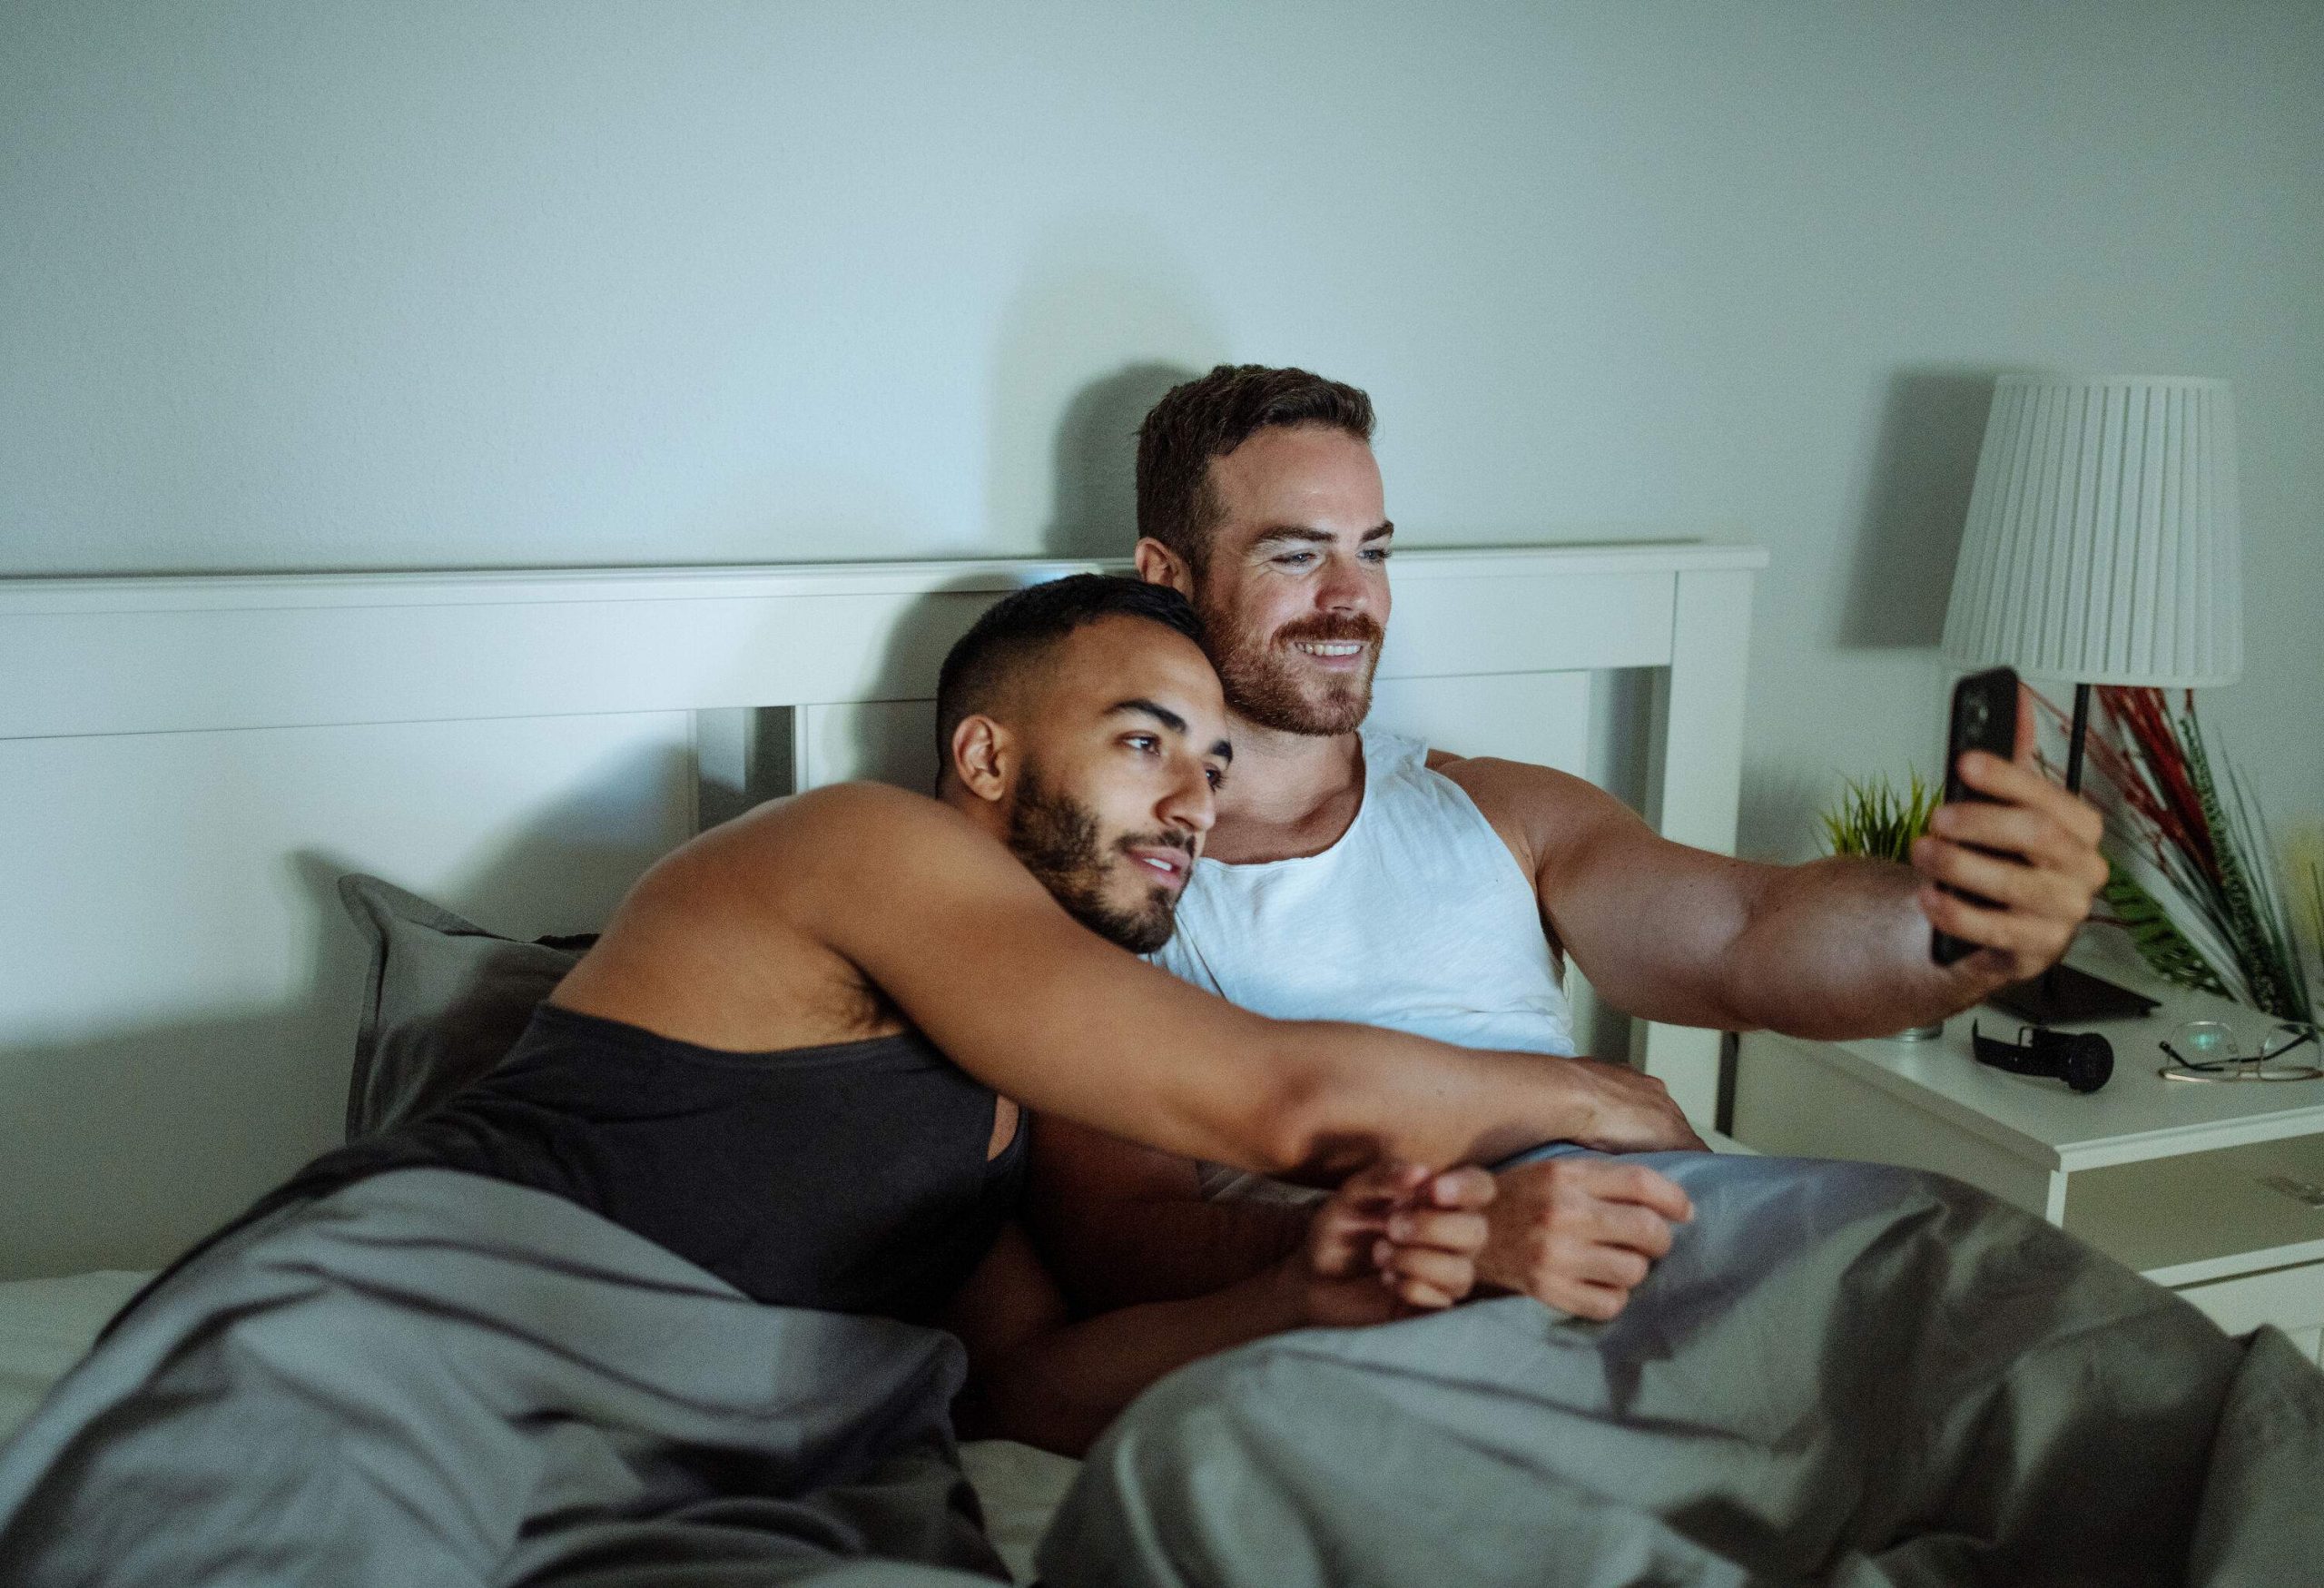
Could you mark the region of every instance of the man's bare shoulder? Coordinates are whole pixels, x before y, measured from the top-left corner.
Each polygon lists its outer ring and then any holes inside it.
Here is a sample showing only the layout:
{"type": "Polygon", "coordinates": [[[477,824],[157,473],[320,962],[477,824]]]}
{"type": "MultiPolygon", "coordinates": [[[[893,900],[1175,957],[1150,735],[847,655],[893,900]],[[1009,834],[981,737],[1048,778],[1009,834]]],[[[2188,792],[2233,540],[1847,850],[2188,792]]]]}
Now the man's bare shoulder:
{"type": "Polygon", "coordinates": [[[713,875],[753,890],[796,897],[821,882],[835,882],[852,890],[875,885],[881,876],[926,875],[931,869],[981,871],[1006,860],[1005,849],[960,813],[933,798],[878,783],[854,782],[829,785],[766,804],[702,835],[670,858],[693,887],[716,887],[713,875]]]}
{"type": "Polygon", "coordinates": [[[1496,757],[1462,757],[1432,750],[1427,764],[1464,790],[1529,873],[1540,878],[1549,868],[1563,869],[1581,853],[1645,833],[1643,823],[1620,801],[1583,779],[1553,768],[1496,757]]]}
{"type": "Polygon", "coordinates": [[[557,991],[558,1002],[707,1046],[748,1052],[848,1040],[894,1028],[893,1017],[839,941],[843,923],[893,928],[910,918],[917,885],[957,871],[956,855],[973,853],[981,837],[967,818],[931,799],[874,784],[834,785],[765,804],[700,835],[657,863],[631,891],[594,951],[557,991]]]}
{"type": "Polygon", "coordinates": [[[1431,749],[1426,764],[1462,788],[1490,817],[1498,815],[1599,818],[1628,808],[1588,781],[1554,768],[1491,756],[1465,757],[1431,749]]]}
{"type": "MultiPolygon", "coordinates": [[[[832,784],[767,804],[704,833],[663,859],[635,887],[607,928],[604,946],[645,952],[665,967],[710,945],[725,960],[835,950],[859,936],[916,927],[935,901],[986,901],[1039,888],[1002,845],[960,812],[926,796],[875,783],[832,784]]],[[[595,957],[611,962],[625,956],[609,952],[595,957]]]]}
{"type": "Polygon", "coordinates": [[[817,814],[816,819],[838,819],[908,822],[933,820],[946,824],[966,820],[950,806],[931,795],[882,782],[861,780],[828,784],[793,797],[785,803],[793,811],[817,814]]]}
{"type": "Polygon", "coordinates": [[[939,800],[888,784],[865,780],[827,785],[763,804],[717,831],[750,845],[819,845],[830,843],[891,841],[915,843],[972,842],[982,835],[970,821],[939,800]]]}

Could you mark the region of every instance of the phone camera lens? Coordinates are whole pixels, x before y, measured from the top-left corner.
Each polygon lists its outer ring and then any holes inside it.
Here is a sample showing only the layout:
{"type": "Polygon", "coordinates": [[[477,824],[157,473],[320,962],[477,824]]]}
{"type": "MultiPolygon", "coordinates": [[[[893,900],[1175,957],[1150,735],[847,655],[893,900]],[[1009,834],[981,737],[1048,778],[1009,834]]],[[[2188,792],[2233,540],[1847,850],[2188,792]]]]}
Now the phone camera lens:
{"type": "Polygon", "coordinates": [[[1988,725],[1990,714],[1986,702],[1981,698],[1973,696],[1966,704],[1965,714],[1966,727],[1973,733],[1982,732],[1988,725]]]}

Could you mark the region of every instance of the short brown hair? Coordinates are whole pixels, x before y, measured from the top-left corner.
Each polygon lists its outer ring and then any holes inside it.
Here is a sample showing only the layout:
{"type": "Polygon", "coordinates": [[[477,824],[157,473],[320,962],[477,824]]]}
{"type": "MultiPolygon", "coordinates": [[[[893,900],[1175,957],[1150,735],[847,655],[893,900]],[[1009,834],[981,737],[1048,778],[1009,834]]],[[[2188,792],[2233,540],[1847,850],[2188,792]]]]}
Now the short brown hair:
{"type": "Polygon", "coordinates": [[[1369,444],[1375,425],[1373,406],[1365,391],[1301,369],[1221,364],[1205,375],[1173,388],[1149,410],[1139,429],[1136,474],[1137,521],[1139,537],[1154,538],[1182,557],[1198,576],[1206,562],[1209,538],[1221,514],[1207,473],[1211,459],[1229,454],[1260,429],[1313,424],[1329,425],[1369,444]]]}
{"type": "Polygon", "coordinates": [[[1205,626],[1189,602],[1174,588],[1128,577],[1083,573],[1021,588],[989,607],[947,655],[940,668],[936,704],[939,794],[951,771],[951,736],[965,717],[988,709],[1008,684],[1079,628],[1111,616],[1129,616],[1156,623],[1205,646],[1205,626]]]}

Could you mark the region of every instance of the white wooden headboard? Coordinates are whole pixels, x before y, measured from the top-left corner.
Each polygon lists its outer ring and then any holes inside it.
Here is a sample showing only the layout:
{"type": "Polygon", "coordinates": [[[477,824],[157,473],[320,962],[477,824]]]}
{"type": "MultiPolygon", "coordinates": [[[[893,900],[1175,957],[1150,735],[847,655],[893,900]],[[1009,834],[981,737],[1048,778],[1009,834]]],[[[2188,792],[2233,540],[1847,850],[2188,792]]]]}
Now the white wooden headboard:
{"type": "MultiPolygon", "coordinates": [[[[340,870],[379,873],[514,935],[589,930],[654,857],[756,798],[859,774],[925,785],[933,763],[929,696],[942,653],[999,592],[1101,564],[990,561],[643,570],[0,580],[0,1277],[158,1264],[332,1140],[340,1118],[359,994],[360,948],[330,892],[340,870]]],[[[1376,712],[1451,750],[1531,758],[1598,777],[1680,841],[1725,851],[1734,843],[1749,603],[1759,548],[1671,544],[1399,552],[1376,712]]],[[[1716,1106],[1717,1034],[1655,1026],[1636,1032],[1635,1051],[1706,1122],[1716,1106]]]]}

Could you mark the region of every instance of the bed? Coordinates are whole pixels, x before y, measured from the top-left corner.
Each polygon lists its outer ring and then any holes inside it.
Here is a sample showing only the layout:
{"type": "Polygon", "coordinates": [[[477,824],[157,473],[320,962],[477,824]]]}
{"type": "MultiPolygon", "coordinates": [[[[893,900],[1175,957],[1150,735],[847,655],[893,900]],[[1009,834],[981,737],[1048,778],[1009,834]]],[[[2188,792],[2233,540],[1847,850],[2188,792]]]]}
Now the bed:
{"type": "MultiPolygon", "coordinates": [[[[0,1109],[8,1139],[0,1184],[0,1433],[22,1415],[141,1278],[337,1137],[364,972],[362,949],[330,895],[342,872],[386,876],[518,937],[587,931],[661,852],[762,798],[858,775],[925,786],[935,662],[987,603],[1019,585],[1103,565],[1015,560],[787,567],[0,580],[0,1109]]],[[[1380,669],[1378,716],[1451,749],[1561,765],[1616,790],[1671,837],[1718,851],[1732,848],[1755,547],[1672,542],[1400,552],[1392,637],[1380,669]]],[[[1633,1054],[1708,1127],[1718,1105],[1717,1034],[1628,1022],[1575,987],[1578,1023],[1594,1051],[1633,1054]]],[[[969,1453],[999,1544],[1019,1568],[1071,1465],[1015,1445],[969,1453]]]]}
{"type": "MultiPolygon", "coordinates": [[[[345,1121],[370,962],[335,893],[347,873],[371,873],[518,940],[587,931],[666,849],[760,799],[855,775],[925,786],[935,662],[998,594],[1086,564],[984,563],[0,582],[0,1426],[43,1403],[0,1456],[0,1511],[30,1516],[50,1451],[74,1440],[101,1463],[113,1363],[207,1322],[160,1292],[91,1368],[48,1387],[142,1277],[334,1139],[345,1121]]],[[[999,1557],[953,1498],[940,1504],[980,1562],[1053,1583],[1271,1587],[1540,1581],[1545,1546],[1566,1583],[2084,1582],[2283,1584],[2313,1565],[2324,1458],[2324,1376],[2272,1331],[2231,1342],[2196,1311],[2032,1217],[1951,1182],[1876,1166],[1693,1154],[1664,1163],[1704,1212],[1620,1320],[1593,1327],[1512,1297],[1380,1329],[1293,1331],[1196,1363],[1149,1390],[1079,1466],[1004,1443],[964,1452],[999,1557]]],[[[1377,714],[1453,751],[1510,755],[1579,771],[1632,802],[1667,835],[1718,851],[1733,843],[1754,548],[1676,543],[1402,553],[1377,714]]],[[[933,1331],[753,1305],[651,1243],[542,1193],[422,1169],[354,1187],[389,1218],[448,1197],[496,1202],[506,1220],[455,1256],[530,1268],[468,1291],[425,1263],[382,1345],[429,1358],[434,1332],[487,1320],[504,1334],[627,1327],[611,1350],[549,1353],[596,1392],[637,1400],[642,1372],[706,1367],[718,1395],[738,1336],[763,1334],[792,1417],[849,1439],[868,1386],[915,1385],[915,1473],[958,1494],[933,1331]],[[695,1342],[691,1367],[663,1326],[676,1307],[695,1342]],[[581,1304],[527,1307],[537,1280],[581,1304]]],[[[1708,1126],[1718,1106],[1717,1035],[1626,1021],[1575,987],[1576,1025],[1593,1052],[1630,1054],[1708,1126]]],[[[792,1490],[719,1488],[732,1444],[669,1448],[717,1502],[793,1504],[792,1490]]],[[[637,1446],[644,1424],[559,1412],[528,1428],[637,1446]]],[[[741,1439],[788,1437],[782,1419],[664,1394],[741,1439]]],[[[212,1494],[239,1504],[230,1440],[185,1441],[212,1494]]],[[[344,1241],[342,1280],[383,1286],[381,1244],[344,1241]]],[[[299,1294],[331,1253],[327,1230],[296,1254],[299,1294]]],[[[211,1507],[181,1502],[170,1531],[225,1527],[211,1507]]],[[[325,1438],[393,1424],[330,1422],[325,1438]]]]}

